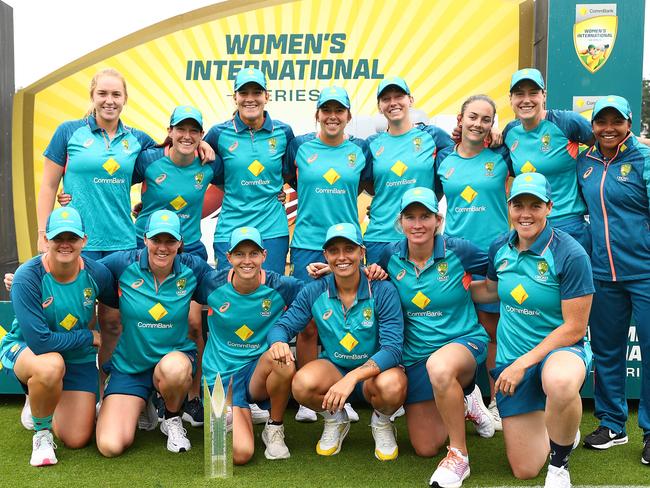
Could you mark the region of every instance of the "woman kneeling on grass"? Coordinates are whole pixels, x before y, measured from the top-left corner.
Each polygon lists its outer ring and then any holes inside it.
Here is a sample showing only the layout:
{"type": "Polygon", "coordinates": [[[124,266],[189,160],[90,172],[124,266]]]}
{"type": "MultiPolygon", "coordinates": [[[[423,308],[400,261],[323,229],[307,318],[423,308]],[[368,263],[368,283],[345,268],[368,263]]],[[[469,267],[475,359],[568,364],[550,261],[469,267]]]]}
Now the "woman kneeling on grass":
{"type": "Polygon", "coordinates": [[[547,217],[552,208],[551,190],[545,177],[538,173],[524,173],[515,178],[508,203],[509,217],[515,230],[496,239],[490,247],[487,280],[472,283],[472,295],[475,301],[486,303],[501,300],[497,347],[496,368],[490,372],[496,380],[497,404],[503,420],[503,429],[507,456],[514,475],[521,480],[536,477],[551,453],[545,487],[562,488],[571,486],[568,465],[569,455],[579,440],[579,428],[582,411],[580,390],[589,369],[591,351],[584,339],[594,289],[589,257],[579,243],[567,233],[548,224],[547,217]]]}
{"type": "Polygon", "coordinates": [[[383,461],[395,459],[399,453],[390,417],[403,403],[406,393],[406,375],[398,366],[401,356],[403,333],[403,321],[397,292],[391,283],[383,281],[369,281],[359,267],[365,254],[358,226],[350,223],[332,225],[327,231],[323,250],[332,274],[307,286],[298,296],[290,308],[269,333],[268,340],[272,360],[293,366],[294,358],[287,343],[314,318],[323,347],[321,358],[310,362],[301,368],[294,377],[292,387],[293,396],[301,404],[318,411],[325,420],[323,433],[316,447],[317,454],[328,456],[337,454],[350,427],[350,421],[344,407],[345,402],[354,398],[367,401],[374,409],[371,420],[372,433],[375,440],[375,457],[383,461]]]}
{"type": "Polygon", "coordinates": [[[79,212],[71,208],[59,208],[51,213],[46,224],[45,241],[47,252],[28,261],[17,270],[11,291],[12,303],[16,317],[9,332],[0,343],[0,369],[15,376],[31,399],[31,412],[35,431],[30,462],[32,466],[56,465],[55,445],[51,431],[69,448],[81,448],[89,442],[93,433],[95,414],[95,396],[98,389],[98,372],[95,359],[96,349],[101,344],[99,332],[91,329],[95,322],[95,303],[97,298],[114,307],[116,299],[111,274],[104,266],[79,255],[87,240],[79,212]]]}
{"type": "Polygon", "coordinates": [[[232,268],[219,271],[216,278],[206,285],[213,291],[207,293],[209,333],[203,359],[203,374],[211,390],[219,371],[225,390],[232,377],[233,433],[233,462],[239,465],[247,463],[254,454],[254,436],[250,404],[255,403],[267,409],[270,398],[270,416],[262,433],[262,440],[266,446],[265,455],[266,459],[282,459],[290,457],[290,453],[284,441],[283,417],[287,404],[295,369],[295,364],[273,360],[267,344],[267,336],[271,328],[298,294],[303,283],[293,278],[282,276],[272,271],[263,271],[262,266],[267,256],[260,233],[253,227],[241,227],[233,231],[226,256],[232,268]]]}

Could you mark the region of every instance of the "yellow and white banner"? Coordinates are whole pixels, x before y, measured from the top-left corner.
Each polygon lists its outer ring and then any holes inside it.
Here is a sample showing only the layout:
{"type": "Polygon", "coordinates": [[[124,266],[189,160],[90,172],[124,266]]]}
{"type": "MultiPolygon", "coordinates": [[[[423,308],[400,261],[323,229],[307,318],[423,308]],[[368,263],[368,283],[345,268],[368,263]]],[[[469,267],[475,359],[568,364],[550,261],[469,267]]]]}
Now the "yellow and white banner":
{"type": "Polygon", "coordinates": [[[576,4],[576,20],[574,26],[574,43],[577,55],[582,65],[593,74],[604,66],[615,44],[618,26],[618,18],[616,14],[617,4],[576,4]]]}

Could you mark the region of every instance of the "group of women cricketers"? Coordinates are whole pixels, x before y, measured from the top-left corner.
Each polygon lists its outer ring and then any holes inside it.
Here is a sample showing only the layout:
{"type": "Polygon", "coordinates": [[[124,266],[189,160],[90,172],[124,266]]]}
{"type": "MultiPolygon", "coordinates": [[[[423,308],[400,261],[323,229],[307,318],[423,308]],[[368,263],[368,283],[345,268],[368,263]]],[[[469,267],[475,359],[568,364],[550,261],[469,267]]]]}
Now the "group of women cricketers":
{"type": "MultiPolygon", "coordinates": [[[[631,315],[635,318],[646,372],[650,355],[650,150],[630,132],[632,114],[627,100],[615,95],[598,100],[590,122],[573,112],[546,109],[546,88],[540,71],[530,68],[513,73],[509,96],[516,119],[500,133],[494,127],[496,104],[486,95],[472,95],[462,105],[453,138],[436,126],[412,123],[410,112],[414,100],[405,79],[384,78],[377,88],[377,106],[389,129],[364,140],[345,134],[353,112],[347,91],[336,86],[322,88],[316,105],[317,132],[295,137],[291,128],[266,112],[269,95],[263,72],[247,68],[238,73],[234,86],[235,114],[206,132],[200,110],[188,104],[174,108],[163,144],[119,120],[128,97],[125,79],[113,68],[97,72],[90,85],[91,108],[83,119],[60,124],[47,148],[38,206],[39,255],[19,267],[10,289],[16,320],[0,344],[2,370],[17,377],[29,397],[33,435],[32,466],[56,464],[54,435],[71,449],[86,445],[95,433],[97,448],[106,457],[118,456],[132,444],[138,427],[152,429],[159,423],[154,400],[160,402],[161,428],[171,452],[191,449],[182,420],[196,421],[201,376],[212,389],[218,378],[232,389],[233,460],[238,465],[250,461],[255,449],[252,408],[270,410],[261,435],[267,459],[289,458],[283,420],[290,395],[301,405],[300,420],[323,418],[323,432],[315,447],[319,456],[337,455],[356,415],[349,402],[367,402],[372,406],[371,427],[377,460],[390,461],[399,456],[393,416],[404,407],[409,438],[417,455],[433,457],[445,446],[447,451],[430,478],[430,487],[458,487],[471,474],[464,420],[471,420],[483,438],[502,430],[512,474],[521,479],[536,477],[549,459],[546,487],[570,487],[569,457],[580,441],[581,389],[593,361],[596,369],[595,412],[601,425],[584,439],[584,446],[603,450],[626,442],[625,353],[631,315]],[[199,234],[203,199],[209,183],[220,186],[225,192],[214,238],[216,270],[210,266],[199,234]],[[288,182],[300,197],[295,228],[290,242],[282,188],[288,182]],[[478,368],[486,361],[491,377],[491,403],[486,408],[476,382],[478,368]],[[366,232],[361,234],[356,200],[361,190],[373,195],[366,232]],[[130,185],[142,182],[142,204],[134,224],[131,216],[130,185]],[[207,341],[202,340],[201,307],[207,306],[207,341]],[[52,210],[61,181],[60,208],[52,210]],[[439,198],[447,201],[446,216],[440,211],[439,198]],[[284,276],[288,252],[292,276],[284,276]],[[584,338],[590,322],[590,343],[584,338]]],[[[650,375],[643,375],[638,422],[645,436],[641,462],[650,464],[650,375]]],[[[473,469],[486,469],[478,459],[473,469]]]]}

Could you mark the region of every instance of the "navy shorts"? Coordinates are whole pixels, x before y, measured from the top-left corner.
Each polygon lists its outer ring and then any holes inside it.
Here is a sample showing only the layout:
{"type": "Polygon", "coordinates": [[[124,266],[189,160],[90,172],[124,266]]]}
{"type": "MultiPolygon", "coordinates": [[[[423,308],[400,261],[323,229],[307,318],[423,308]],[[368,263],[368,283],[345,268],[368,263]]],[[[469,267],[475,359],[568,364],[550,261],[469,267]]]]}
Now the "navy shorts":
{"type": "Polygon", "coordinates": [[[384,249],[394,244],[394,242],[369,242],[363,241],[366,248],[366,266],[374,263],[378,263],[384,251],[384,249]]]}
{"type": "MultiPolygon", "coordinates": [[[[113,365],[111,361],[107,361],[102,367],[103,371],[108,374],[105,384],[104,395],[119,394],[137,396],[147,401],[154,389],[153,380],[153,376],[155,367],[139,373],[131,374],[118,371],[113,365]]],[[[194,351],[182,351],[189,359],[192,365],[192,376],[196,371],[196,363],[197,353],[195,349],[194,351]]]]}
{"type": "MultiPolygon", "coordinates": [[[[96,261],[108,256],[112,255],[114,253],[118,252],[122,252],[122,250],[99,251],[86,250],[82,250],[81,255],[84,257],[89,258],[96,261]]],[[[130,248],[125,250],[131,250],[130,248]]]]}
{"type": "MultiPolygon", "coordinates": [[[[545,410],[546,398],[542,385],[542,373],[545,363],[551,355],[559,351],[568,351],[573,353],[579,357],[585,365],[586,371],[585,375],[589,372],[591,363],[592,355],[590,347],[588,343],[584,345],[577,345],[558,348],[552,351],[540,362],[527,370],[521,382],[517,386],[513,395],[504,395],[500,392],[496,392],[496,399],[499,412],[502,418],[519,415],[535,411],[545,410]]],[[[495,381],[501,373],[510,364],[506,364],[497,366],[489,372],[495,381]]]]}
{"type": "MultiPolygon", "coordinates": [[[[405,368],[406,374],[408,379],[407,394],[405,404],[409,404],[427,401],[434,400],[433,388],[426,368],[427,357],[405,368]]],[[[477,366],[485,361],[487,354],[487,343],[472,337],[462,337],[450,342],[460,344],[466,347],[472,354],[476,362],[477,366]]],[[[473,381],[463,389],[465,395],[469,394],[474,390],[476,375],[476,369],[473,381]]]]}
{"type": "Polygon", "coordinates": [[[291,276],[306,283],[314,281],[307,272],[306,267],[311,263],[317,262],[326,263],[323,252],[322,250],[311,250],[292,247],[290,256],[291,266],[291,276]]]}

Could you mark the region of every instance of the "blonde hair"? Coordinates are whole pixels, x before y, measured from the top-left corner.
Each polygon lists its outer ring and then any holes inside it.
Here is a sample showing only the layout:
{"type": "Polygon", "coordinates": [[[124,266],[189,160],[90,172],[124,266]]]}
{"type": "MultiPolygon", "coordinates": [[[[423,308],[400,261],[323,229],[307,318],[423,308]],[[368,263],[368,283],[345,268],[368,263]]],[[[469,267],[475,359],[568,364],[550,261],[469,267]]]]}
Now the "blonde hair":
{"type": "Polygon", "coordinates": [[[86,118],[91,115],[95,116],[95,110],[94,105],[92,102],[94,92],[98,83],[99,78],[106,76],[111,76],[117,78],[122,82],[124,91],[125,101],[128,99],[128,94],[126,81],[124,77],[120,72],[113,68],[106,68],[99,71],[95,74],[91,80],[90,84],[89,93],[91,101],[91,105],[89,109],[86,114],[86,118]]]}

